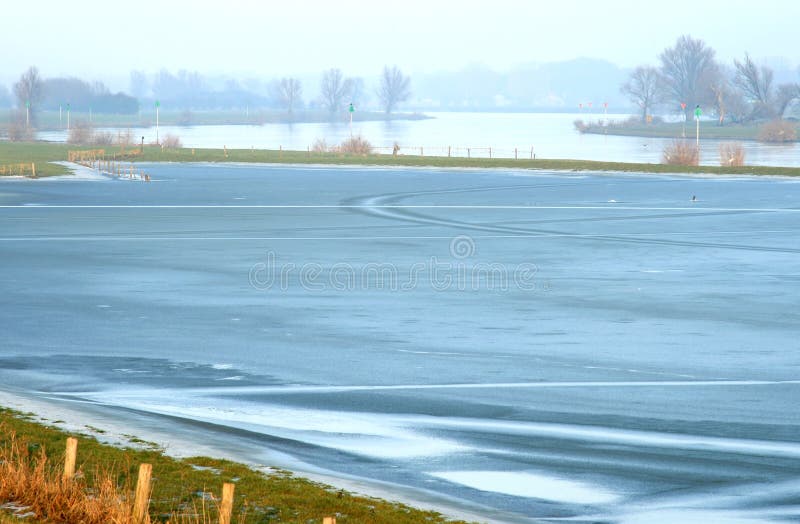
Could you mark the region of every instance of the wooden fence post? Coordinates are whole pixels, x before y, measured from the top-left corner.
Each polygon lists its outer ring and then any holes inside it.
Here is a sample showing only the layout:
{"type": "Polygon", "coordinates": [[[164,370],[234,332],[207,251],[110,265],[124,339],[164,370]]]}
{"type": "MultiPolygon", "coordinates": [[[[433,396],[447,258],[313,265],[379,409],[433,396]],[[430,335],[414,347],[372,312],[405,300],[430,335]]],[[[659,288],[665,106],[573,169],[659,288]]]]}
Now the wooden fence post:
{"type": "Polygon", "coordinates": [[[491,160],[492,156],[492,149],[493,148],[489,147],[489,157],[491,160]]]}
{"type": "Polygon", "coordinates": [[[133,510],[133,524],[149,524],[150,520],[148,511],[150,494],[150,488],[152,472],[152,464],[141,463],[139,470],[133,510]]]}
{"type": "Polygon", "coordinates": [[[467,148],[468,155],[468,159],[471,158],[471,152],[470,148],[467,148]]]}
{"type": "Polygon", "coordinates": [[[448,157],[452,156],[451,155],[451,146],[448,146],[448,157]]]}
{"type": "Polygon", "coordinates": [[[71,479],[74,475],[76,462],[78,441],[75,437],[68,437],[66,443],[66,450],[63,478],[67,480],[71,479]]]}
{"type": "Polygon", "coordinates": [[[219,524],[230,524],[232,515],[233,502],[235,486],[233,483],[224,483],[222,490],[222,497],[219,510],[219,524]]]}
{"type": "Polygon", "coordinates": [[[518,158],[518,150],[519,149],[515,148],[515,160],[519,159],[518,158]]]}
{"type": "Polygon", "coordinates": [[[36,172],[35,163],[31,163],[32,175],[33,178],[36,178],[36,172]]]}

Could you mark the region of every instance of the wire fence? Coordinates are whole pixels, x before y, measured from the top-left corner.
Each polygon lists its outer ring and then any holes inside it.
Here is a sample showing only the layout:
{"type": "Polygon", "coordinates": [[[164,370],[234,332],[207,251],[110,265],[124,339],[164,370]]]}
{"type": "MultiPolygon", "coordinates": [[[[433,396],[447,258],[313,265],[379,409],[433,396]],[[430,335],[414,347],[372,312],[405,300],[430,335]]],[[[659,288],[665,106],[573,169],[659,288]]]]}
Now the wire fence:
{"type": "Polygon", "coordinates": [[[533,146],[508,148],[501,148],[486,146],[469,147],[465,146],[405,146],[401,147],[372,147],[373,154],[383,155],[418,156],[473,158],[485,158],[490,159],[495,158],[518,159],[536,159],[536,151],[533,146]]]}

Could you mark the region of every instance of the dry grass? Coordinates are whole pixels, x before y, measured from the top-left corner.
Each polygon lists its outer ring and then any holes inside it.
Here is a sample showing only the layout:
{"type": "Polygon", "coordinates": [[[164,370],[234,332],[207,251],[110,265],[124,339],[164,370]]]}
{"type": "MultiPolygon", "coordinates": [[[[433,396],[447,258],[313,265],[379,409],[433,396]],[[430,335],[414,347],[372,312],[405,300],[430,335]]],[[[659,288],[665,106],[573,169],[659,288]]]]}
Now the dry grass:
{"type": "Polygon", "coordinates": [[[161,142],[161,147],[164,149],[178,149],[182,147],[182,143],[181,139],[177,136],[172,134],[166,134],[163,138],[161,142]]]}
{"type": "Polygon", "coordinates": [[[682,140],[675,140],[664,148],[662,159],[662,163],[669,165],[692,166],[698,166],[700,159],[699,148],[693,142],[682,140]]]}
{"type": "Polygon", "coordinates": [[[759,129],[758,138],[760,142],[775,143],[792,142],[797,140],[797,128],[795,124],[784,120],[775,120],[762,125],[759,129]]]}
{"type": "Polygon", "coordinates": [[[129,524],[132,506],[112,479],[111,474],[98,472],[93,487],[87,486],[81,475],[72,480],[63,480],[62,469],[49,461],[43,448],[35,450],[24,444],[12,433],[0,450],[0,501],[13,502],[40,519],[58,523],[111,524],[129,524]]]}
{"type": "MultiPolygon", "coordinates": [[[[39,448],[17,438],[13,430],[5,438],[5,442],[0,451],[0,503],[16,509],[15,514],[54,523],[109,524],[132,524],[133,492],[130,485],[118,485],[112,471],[97,471],[90,475],[85,475],[80,470],[71,481],[62,478],[63,464],[50,462],[43,447],[39,448]],[[87,476],[93,479],[91,485],[86,481],[87,476]]],[[[168,521],[174,524],[210,524],[218,522],[219,510],[219,500],[207,492],[199,504],[184,505],[172,512],[168,521]]],[[[243,523],[247,514],[242,511],[234,521],[243,523]]]]}
{"type": "Polygon", "coordinates": [[[745,150],[743,145],[737,141],[732,143],[724,143],[720,144],[720,165],[725,166],[740,167],[745,165],[745,150]]]}
{"type": "Polygon", "coordinates": [[[314,142],[311,148],[312,151],[316,153],[328,153],[329,149],[328,145],[325,139],[321,139],[317,138],[314,142]]]}
{"type": "Polygon", "coordinates": [[[360,136],[352,137],[342,143],[339,147],[339,152],[344,154],[365,156],[372,153],[372,147],[369,141],[360,136]]]}

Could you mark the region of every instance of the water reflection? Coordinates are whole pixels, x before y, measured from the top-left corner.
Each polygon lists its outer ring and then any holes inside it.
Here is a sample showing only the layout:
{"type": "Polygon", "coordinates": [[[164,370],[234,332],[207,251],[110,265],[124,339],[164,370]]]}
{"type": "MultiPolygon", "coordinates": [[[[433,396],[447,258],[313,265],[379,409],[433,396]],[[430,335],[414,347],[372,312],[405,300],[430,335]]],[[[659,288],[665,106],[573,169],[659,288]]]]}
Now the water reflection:
{"type": "MultiPolygon", "coordinates": [[[[659,163],[664,148],[673,139],[610,136],[602,135],[582,135],[574,129],[573,121],[588,118],[584,114],[478,113],[429,113],[432,119],[403,121],[395,120],[366,122],[354,121],[351,133],[367,138],[382,153],[390,153],[395,142],[401,146],[400,154],[412,154],[518,158],[564,158],[590,160],[659,163]]],[[[186,147],[233,148],[256,148],[305,150],[320,139],[331,145],[337,144],[350,137],[351,129],[348,121],[323,123],[273,123],[261,125],[160,126],[159,135],[173,134],[179,136],[186,147]]],[[[758,165],[800,166],[800,151],[796,144],[781,145],[745,142],[746,164],[758,165]]],[[[719,140],[701,140],[701,164],[719,165],[719,140]]],[[[146,142],[155,141],[156,129],[152,127],[133,129],[134,136],[144,136],[146,142]]],[[[41,132],[38,137],[45,140],[66,141],[66,131],[41,132]]],[[[614,114],[607,117],[613,120],[626,119],[630,115],[614,114]]]]}

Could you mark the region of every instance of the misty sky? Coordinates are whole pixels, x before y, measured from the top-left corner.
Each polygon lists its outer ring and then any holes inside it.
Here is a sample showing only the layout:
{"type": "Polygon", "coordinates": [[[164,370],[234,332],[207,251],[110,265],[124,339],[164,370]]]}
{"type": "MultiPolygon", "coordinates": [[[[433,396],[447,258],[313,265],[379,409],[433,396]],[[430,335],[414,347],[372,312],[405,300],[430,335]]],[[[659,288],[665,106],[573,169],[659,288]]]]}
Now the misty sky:
{"type": "Polygon", "coordinates": [[[28,66],[37,65],[45,76],[68,74],[100,79],[125,78],[132,68],[153,72],[161,68],[265,77],[316,72],[329,67],[340,67],[347,75],[376,75],[384,64],[396,64],[410,73],[460,69],[469,64],[481,64],[500,71],[523,63],[556,61],[578,57],[604,58],[626,67],[656,61],[657,54],[684,32],[706,40],[725,61],[749,51],[755,58],[786,57],[792,67],[800,62],[798,27],[800,4],[797,0],[682,0],[660,1],[635,0],[553,1],[493,0],[489,1],[411,0],[388,2],[352,0],[287,2],[228,0],[215,2],[139,0],[122,4],[105,0],[39,1],[5,0],[1,9],[0,49],[4,49],[0,72],[0,82],[11,82],[28,66]]]}

